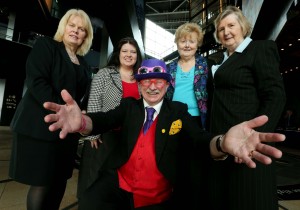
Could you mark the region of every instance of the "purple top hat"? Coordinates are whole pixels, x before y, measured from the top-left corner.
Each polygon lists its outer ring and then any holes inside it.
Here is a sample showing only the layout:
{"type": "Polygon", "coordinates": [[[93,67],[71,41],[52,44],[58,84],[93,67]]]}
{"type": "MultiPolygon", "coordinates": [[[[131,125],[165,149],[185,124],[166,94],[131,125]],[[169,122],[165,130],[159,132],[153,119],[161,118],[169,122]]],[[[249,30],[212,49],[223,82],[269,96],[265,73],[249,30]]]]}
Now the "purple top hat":
{"type": "Polygon", "coordinates": [[[171,78],[171,76],[170,74],[166,72],[166,65],[164,61],[157,59],[147,59],[142,62],[141,66],[138,70],[138,72],[139,73],[135,74],[135,79],[138,81],[145,79],[159,78],[164,79],[168,82],[170,82],[171,78]]]}

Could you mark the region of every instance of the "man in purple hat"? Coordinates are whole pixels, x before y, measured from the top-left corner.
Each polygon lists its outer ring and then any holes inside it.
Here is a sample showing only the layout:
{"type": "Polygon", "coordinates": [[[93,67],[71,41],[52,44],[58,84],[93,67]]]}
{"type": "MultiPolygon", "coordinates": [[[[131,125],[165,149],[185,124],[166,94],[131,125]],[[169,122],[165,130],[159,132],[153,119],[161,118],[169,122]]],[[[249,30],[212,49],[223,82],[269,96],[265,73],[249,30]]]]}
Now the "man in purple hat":
{"type": "Polygon", "coordinates": [[[182,103],[168,100],[164,98],[168,87],[171,76],[166,71],[166,66],[163,61],[155,59],[144,60],[135,77],[139,82],[142,98],[138,100],[131,98],[124,98],[118,107],[105,113],[101,112],[95,113],[82,114],[80,109],[67,91],[63,90],[61,94],[66,104],[62,105],[50,102],[45,102],[43,107],[55,113],[45,116],[45,122],[50,123],[49,130],[53,131],[61,129],[60,136],[63,140],[68,133],[78,132],[84,135],[105,132],[113,128],[121,128],[121,136],[119,145],[107,161],[100,173],[99,178],[83,195],[79,201],[79,210],[129,210],[133,209],[162,210],[177,209],[172,199],[176,192],[178,180],[178,163],[180,156],[181,142],[189,139],[193,141],[193,146],[197,148],[203,157],[203,161],[212,161],[221,160],[232,154],[238,164],[245,164],[251,168],[255,168],[255,160],[267,164],[271,163],[271,157],[280,158],[282,154],[280,150],[263,143],[283,141],[285,136],[281,134],[271,133],[260,133],[252,129],[263,125],[267,120],[267,116],[261,116],[234,126],[226,134],[213,135],[198,128],[187,111],[187,105],[182,103]]]}

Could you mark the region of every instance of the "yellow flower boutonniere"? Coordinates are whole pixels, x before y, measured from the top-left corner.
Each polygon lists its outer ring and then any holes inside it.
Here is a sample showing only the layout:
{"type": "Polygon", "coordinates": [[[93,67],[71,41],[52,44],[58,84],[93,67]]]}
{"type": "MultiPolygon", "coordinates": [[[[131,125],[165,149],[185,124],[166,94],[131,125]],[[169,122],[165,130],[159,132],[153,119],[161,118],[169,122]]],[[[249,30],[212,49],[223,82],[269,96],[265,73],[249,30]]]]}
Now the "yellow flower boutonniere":
{"type": "Polygon", "coordinates": [[[171,126],[169,133],[169,135],[174,135],[180,131],[182,127],[182,122],[179,118],[178,120],[174,121],[171,126]]]}

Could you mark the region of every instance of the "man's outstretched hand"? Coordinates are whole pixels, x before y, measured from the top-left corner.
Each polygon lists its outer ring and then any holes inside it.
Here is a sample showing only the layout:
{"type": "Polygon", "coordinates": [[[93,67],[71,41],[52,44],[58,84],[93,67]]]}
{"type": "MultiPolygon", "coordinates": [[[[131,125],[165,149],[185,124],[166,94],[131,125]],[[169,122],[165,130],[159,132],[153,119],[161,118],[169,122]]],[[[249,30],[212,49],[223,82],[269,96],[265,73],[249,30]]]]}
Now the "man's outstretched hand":
{"type": "Polygon", "coordinates": [[[50,102],[45,102],[43,107],[54,112],[56,113],[50,114],[45,116],[44,121],[48,123],[52,123],[49,127],[50,132],[51,131],[55,131],[59,129],[61,129],[60,136],[61,139],[65,138],[68,133],[73,133],[77,132],[80,128],[82,124],[82,114],[80,109],[76,102],[72,97],[66,90],[62,90],[61,94],[63,99],[66,103],[67,104],[61,105],[56,103],[50,102]]]}
{"type": "Polygon", "coordinates": [[[271,157],[277,158],[281,158],[282,152],[276,148],[264,143],[271,142],[280,142],[285,140],[285,135],[277,133],[266,133],[258,132],[252,129],[264,125],[268,121],[268,117],[264,115],[258,117],[248,121],[244,122],[232,127],[225,135],[223,139],[222,146],[223,150],[234,156],[235,156],[235,162],[240,163],[244,163],[251,168],[255,168],[256,166],[254,159],[264,164],[270,164],[272,161],[271,157]]]}

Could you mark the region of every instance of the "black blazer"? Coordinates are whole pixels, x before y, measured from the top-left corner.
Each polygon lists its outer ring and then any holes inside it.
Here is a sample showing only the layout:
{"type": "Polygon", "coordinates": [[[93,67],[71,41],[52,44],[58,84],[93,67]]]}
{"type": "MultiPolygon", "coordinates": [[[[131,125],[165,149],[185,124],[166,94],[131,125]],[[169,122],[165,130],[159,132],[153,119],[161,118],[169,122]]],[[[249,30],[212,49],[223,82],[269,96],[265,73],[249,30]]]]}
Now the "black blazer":
{"type": "Polygon", "coordinates": [[[286,98],[283,80],[279,70],[279,55],[275,42],[263,40],[264,41],[252,41],[242,53],[233,53],[219,68],[214,75],[213,82],[214,87],[212,99],[210,126],[211,131],[217,133],[223,133],[228,130],[232,126],[244,121],[249,120],[260,115],[264,114],[269,117],[269,122],[255,130],[273,132],[279,120],[285,104],[286,98]]]}
{"type": "Polygon", "coordinates": [[[86,92],[91,80],[91,72],[89,67],[83,57],[79,56],[78,57],[80,65],[73,64],[70,59],[62,42],[58,42],[48,37],[42,37],[37,40],[27,59],[26,66],[26,79],[25,84],[27,89],[22,99],[18,105],[14,116],[11,123],[12,130],[32,137],[49,141],[56,139],[59,139],[58,132],[50,132],[48,128],[48,124],[44,122],[44,116],[50,113],[50,112],[43,108],[43,103],[47,101],[52,101],[60,104],[64,104],[60,93],[62,89],[67,89],[79,105],[86,92]]]}
{"type": "MultiPolygon", "coordinates": [[[[187,110],[187,105],[180,102],[174,102],[164,99],[158,118],[157,125],[156,124],[155,144],[156,160],[158,168],[166,178],[174,184],[176,181],[178,162],[180,155],[180,143],[183,141],[187,141],[192,140],[193,144],[203,155],[207,160],[211,160],[209,145],[212,135],[206,132],[203,132],[195,121],[193,121],[187,110]],[[169,133],[172,123],[177,120],[181,120],[182,124],[181,130],[174,134],[169,133]],[[188,136],[184,135],[188,132],[188,136]]],[[[124,164],[128,160],[137,141],[140,132],[142,128],[145,116],[143,101],[142,99],[136,100],[132,98],[125,98],[121,100],[121,104],[113,110],[106,112],[88,113],[94,124],[93,133],[102,133],[113,128],[117,128],[121,126],[121,136],[119,144],[114,152],[110,157],[110,162],[109,166],[112,168],[118,168],[124,164]]]]}
{"type": "MultiPolygon", "coordinates": [[[[284,107],[286,99],[283,80],[279,70],[279,62],[280,60],[276,44],[272,41],[252,41],[245,49],[242,53],[234,52],[219,68],[215,73],[213,80],[214,88],[212,98],[210,125],[211,131],[219,134],[224,132],[234,125],[253,118],[263,114],[268,116],[269,120],[265,125],[254,129],[263,132],[274,132],[284,107]]],[[[259,210],[273,210],[278,209],[278,204],[276,190],[276,171],[274,168],[274,162],[270,165],[265,165],[258,163],[256,169],[251,169],[243,164],[236,164],[231,156],[224,161],[214,161],[208,173],[209,187],[208,191],[211,197],[209,201],[210,209],[215,210],[223,209],[227,210],[250,210],[254,209],[259,210]]]]}

